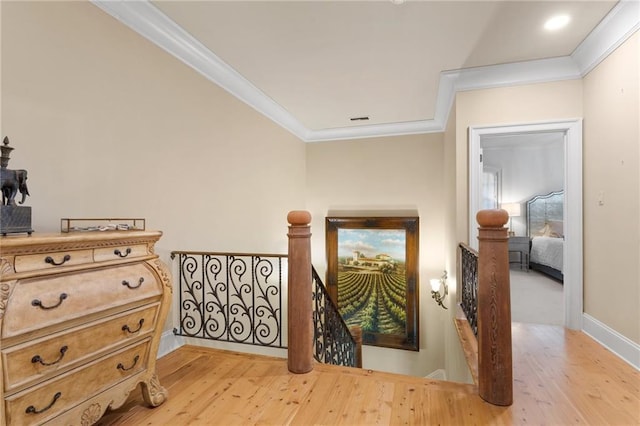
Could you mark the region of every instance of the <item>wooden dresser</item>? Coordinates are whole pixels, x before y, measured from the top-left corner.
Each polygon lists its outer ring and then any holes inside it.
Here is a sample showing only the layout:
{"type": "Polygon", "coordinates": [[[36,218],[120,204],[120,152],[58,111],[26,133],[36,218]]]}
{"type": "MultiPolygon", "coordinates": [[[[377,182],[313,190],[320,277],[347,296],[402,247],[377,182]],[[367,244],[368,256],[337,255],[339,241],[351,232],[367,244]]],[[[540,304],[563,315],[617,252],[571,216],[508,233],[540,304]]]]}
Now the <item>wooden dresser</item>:
{"type": "Polygon", "coordinates": [[[154,246],[162,232],[146,231],[107,231],[0,237],[0,322],[2,379],[0,384],[3,400],[0,410],[2,425],[42,424],[47,422],[63,425],[88,425],[97,422],[108,407],[117,408],[125,402],[129,394],[141,383],[144,400],[153,407],[162,404],[168,395],[159,383],[155,371],[156,357],[163,326],[170,304],[172,287],[170,273],[154,252],[154,246]]]}

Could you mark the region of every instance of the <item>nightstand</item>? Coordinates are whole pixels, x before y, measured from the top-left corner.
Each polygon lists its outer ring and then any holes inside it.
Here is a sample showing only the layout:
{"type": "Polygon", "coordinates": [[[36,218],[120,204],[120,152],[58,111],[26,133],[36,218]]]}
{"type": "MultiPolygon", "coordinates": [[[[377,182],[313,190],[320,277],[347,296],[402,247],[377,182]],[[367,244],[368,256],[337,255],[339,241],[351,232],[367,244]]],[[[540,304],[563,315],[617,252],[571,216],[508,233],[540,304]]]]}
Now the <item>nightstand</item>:
{"type": "Polygon", "coordinates": [[[529,238],[524,236],[513,236],[509,238],[508,247],[510,263],[520,263],[520,268],[529,271],[529,264],[530,242],[529,238]],[[517,260],[512,260],[511,253],[518,253],[518,257],[517,260]]]}

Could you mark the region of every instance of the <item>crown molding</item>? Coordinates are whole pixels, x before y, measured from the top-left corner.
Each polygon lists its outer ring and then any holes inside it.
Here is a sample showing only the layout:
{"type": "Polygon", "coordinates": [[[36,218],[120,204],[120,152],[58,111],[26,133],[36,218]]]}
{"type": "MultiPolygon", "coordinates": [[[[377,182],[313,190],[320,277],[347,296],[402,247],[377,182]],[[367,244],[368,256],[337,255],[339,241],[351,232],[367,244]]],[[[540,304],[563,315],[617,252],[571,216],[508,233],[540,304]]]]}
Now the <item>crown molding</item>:
{"type": "Polygon", "coordinates": [[[308,131],[297,119],[246,79],[148,1],[126,1],[92,0],[93,4],[122,23],[198,72],[202,75],[273,121],[288,130],[300,139],[306,139],[308,131]]]}
{"type": "Polygon", "coordinates": [[[637,31],[640,29],[640,2],[637,0],[621,0],[579,46],[575,50],[570,57],[575,61],[583,76],[587,74],[637,31]]]}
{"type": "Polygon", "coordinates": [[[158,46],[231,94],[305,142],[312,142],[440,132],[444,131],[456,92],[581,78],[596,66],[640,28],[640,3],[636,0],[621,0],[570,56],[441,72],[434,118],[429,120],[313,130],[307,128],[290,113],[237,72],[148,1],[100,0],[90,0],[94,5],[158,46]]]}
{"type": "Polygon", "coordinates": [[[317,130],[309,130],[305,142],[316,142],[336,140],[353,139],[390,136],[396,136],[438,132],[442,131],[443,124],[434,119],[432,120],[425,120],[406,122],[378,124],[317,130]]]}

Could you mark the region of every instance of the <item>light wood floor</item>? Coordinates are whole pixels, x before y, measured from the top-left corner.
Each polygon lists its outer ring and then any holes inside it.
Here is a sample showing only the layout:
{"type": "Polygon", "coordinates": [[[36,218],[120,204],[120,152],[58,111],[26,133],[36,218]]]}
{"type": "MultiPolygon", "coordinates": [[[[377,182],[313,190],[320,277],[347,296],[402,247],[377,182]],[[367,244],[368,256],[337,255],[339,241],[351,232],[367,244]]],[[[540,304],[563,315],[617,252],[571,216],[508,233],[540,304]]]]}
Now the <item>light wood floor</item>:
{"type": "Polygon", "coordinates": [[[514,403],[511,407],[499,407],[488,404],[478,397],[476,388],[472,385],[418,378],[386,373],[316,364],[312,373],[297,375],[289,373],[284,359],[184,346],[162,358],[157,362],[161,384],[169,390],[169,399],[158,408],[148,408],[143,405],[139,390],[133,392],[128,402],[118,410],[106,414],[98,425],[162,425],[335,424],[357,425],[374,424],[442,424],[509,425],[513,424],[556,425],[582,424],[597,425],[640,425],[640,373],[582,333],[556,326],[515,323],[513,327],[514,403]]]}

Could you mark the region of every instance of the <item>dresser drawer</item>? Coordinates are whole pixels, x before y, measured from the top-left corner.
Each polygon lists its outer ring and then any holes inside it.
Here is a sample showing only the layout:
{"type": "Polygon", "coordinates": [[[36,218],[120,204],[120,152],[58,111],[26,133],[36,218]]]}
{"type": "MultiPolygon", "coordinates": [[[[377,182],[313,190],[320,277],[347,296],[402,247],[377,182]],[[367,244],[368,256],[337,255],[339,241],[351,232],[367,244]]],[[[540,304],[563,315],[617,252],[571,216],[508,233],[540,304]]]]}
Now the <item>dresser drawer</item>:
{"type": "Polygon", "coordinates": [[[63,411],[72,407],[103,390],[145,369],[147,364],[149,345],[149,339],[141,342],[64,374],[33,388],[5,398],[5,408],[7,424],[23,425],[28,424],[39,424],[52,418],[63,411]]]}
{"type": "Polygon", "coordinates": [[[103,248],[96,248],[94,251],[94,260],[97,262],[105,261],[126,259],[144,256],[149,254],[148,251],[147,245],[143,244],[139,245],[126,245],[117,247],[103,248]]]}
{"type": "Polygon", "coordinates": [[[73,266],[83,264],[88,264],[93,262],[93,250],[88,249],[84,250],[70,250],[57,252],[37,254],[21,255],[16,256],[15,261],[15,271],[19,273],[24,272],[48,269],[59,268],[62,266],[73,266]]]}
{"type": "MultiPolygon", "coordinates": [[[[132,307],[127,305],[150,298],[162,296],[161,284],[150,267],[143,263],[94,270],[81,274],[64,274],[48,278],[21,280],[15,287],[10,299],[7,304],[2,325],[2,338],[6,339],[23,333],[38,332],[47,333],[46,327],[54,326],[63,322],[86,317],[110,309],[132,307]]],[[[68,328],[77,324],[70,323],[64,326],[68,328]]],[[[35,336],[27,336],[28,339],[35,336]]]]}
{"type": "Polygon", "coordinates": [[[2,353],[4,369],[4,392],[10,392],[19,387],[23,387],[36,381],[45,379],[87,360],[92,358],[97,353],[111,350],[118,345],[126,344],[127,340],[133,340],[152,332],[155,326],[159,302],[112,317],[26,343],[3,349],[2,353]]]}

